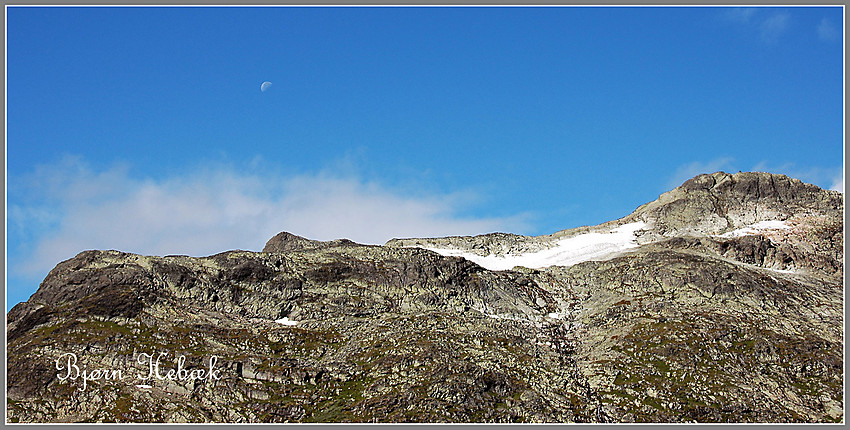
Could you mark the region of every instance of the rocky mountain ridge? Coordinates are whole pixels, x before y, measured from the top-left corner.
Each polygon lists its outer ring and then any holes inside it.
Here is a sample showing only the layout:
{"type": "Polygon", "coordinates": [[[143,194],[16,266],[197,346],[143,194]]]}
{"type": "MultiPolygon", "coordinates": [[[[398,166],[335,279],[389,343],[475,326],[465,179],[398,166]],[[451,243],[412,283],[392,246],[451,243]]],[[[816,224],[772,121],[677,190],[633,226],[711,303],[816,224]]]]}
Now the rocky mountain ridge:
{"type": "Polygon", "coordinates": [[[725,233],[764,221],[798,219],[803,225],[812,217],[840,213],[843,203],[842,193],[824,191],[818,187],[787,176],[758,172],[746,172],[735,174],[718,172],[698,176],[685,182],[682,186],[661,195],[657,200],[644,204],[625,217],[595,226],[585,226],[540,236],[526,236],[504,233],[494,233],[476,236],[461,236],[437,238],[392,239],[386,246],[410,246],[465,249],[478,255],[501,255],[541,250],[551,246],[559,240],[593,232],[607,232],[626,223],[643,222],[648,226],[638,238],[638,243],[643,244],[672,237],[687,236],[711,236],[725,233]]]}
{"type": "Polygon", "coordinates": [[[396,239],[383,246],[360,245],[345,239],[321,243],[284,232],[269,240],[262,252],[231,251],[204,258],[143,256],[113,251],[86,251],[56,266],[31,298],[7,313],[7,417],[8,421],[231,422],[826,422],[843,421],[843,196],[778,174],[721,172],[697,176],[619,220],[535,238],[506,234],[430,239],[396,239]],[[92,379],[82,391],[80,379],[61,379],[57,366],[71,352],[89,369],[124,369],[126,375],[144,374],[146,367],[138,358],[163,352],[169,368],[183,355],[188,370],[211,369],[209,357],[216,356],[220,379],[92,379]],[[568,261],[573,264],[491,270],[479,264],[528,255],[545,257],[517,261],[568,261]]]}
{"type": "MultiPolygon", "coordinates": [[[[825,271],[828,276],[843,272],[843,261],[835,251],[843,249],[843,196],[837,192],[829,192],[786,176],[758,172],[733,174],[718,172],[713,174],[697,176],[672,191],[663,194],[656,200],[641,206],[626,217],[595,226],[580,227],[542,236],[524,236],[500,233],[475,236],[436,238],[393,239],[385,245],[397,247],[420,247],[440,252],[445,250],[444,255],[506,256],[538,252],[554,248],[561,241],[591,234],[608,234],[630,223],[641,223],[632,240],[639,245],[646,245],[675,238],[679,240],[666,243],[681,248],[686,242],[704,251],[749,263],[757,261],[759,266],[790,270],[799,267],[794,261],[800,259],[799,268],[825,271]]],[[[606,259],[620,253],[616,253],[602,255],[606,259]]]]}

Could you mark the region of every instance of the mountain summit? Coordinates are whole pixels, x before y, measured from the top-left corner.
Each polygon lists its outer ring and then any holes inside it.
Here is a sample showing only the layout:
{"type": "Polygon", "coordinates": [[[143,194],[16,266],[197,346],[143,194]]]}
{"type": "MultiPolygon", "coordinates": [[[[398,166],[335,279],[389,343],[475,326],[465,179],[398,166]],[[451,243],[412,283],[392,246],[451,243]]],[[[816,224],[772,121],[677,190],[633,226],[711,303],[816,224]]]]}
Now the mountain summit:
{"type": "Polygon", "coordinates": [[[15,422],[830,422],[843,421],[843,195],[777,174],[720,172],[697,176],[619,220],[532,237],[501,233],[464,237],[393,239],[383,246],[365,246],[344,239],[320,243],[284,231],[269,240],[262,252],[230,251],[204,258],[143,256],[113,251],[86,251],[55,266],[30,299],[7,313],[7,420],[15,422]]]}
{"type": "Polygon", "coordinates": [[[787,258],[781,262],[767,261],[770,266],[794,267],[825,270],[830,274],[840,273],[843,266],[843,221],[842,217],[843,195],[782,175],[754,172],[732,174],[718,172],[698,176],[687,181],[683,185],[663,194],[656,200],[641,206],[628,216],[599,225],[564,230],[548,235],[534,237],[500,233],[474,236],[416,239],[393,239],[385,245],[395,247],[421,247],[446,255],[462,256],[490,269],[511,269],[513,265],[540,268],[552,266],[569,266],[590,260],[603,260],[634,251],[645,245],[674,246],[683,239],[705,246],[725,246],[723,253],[759,238],[766,240],[763,245],[774,250],[781,247],[787,258]],[[674,238],[679,240],[664,242],[674,238]]]}

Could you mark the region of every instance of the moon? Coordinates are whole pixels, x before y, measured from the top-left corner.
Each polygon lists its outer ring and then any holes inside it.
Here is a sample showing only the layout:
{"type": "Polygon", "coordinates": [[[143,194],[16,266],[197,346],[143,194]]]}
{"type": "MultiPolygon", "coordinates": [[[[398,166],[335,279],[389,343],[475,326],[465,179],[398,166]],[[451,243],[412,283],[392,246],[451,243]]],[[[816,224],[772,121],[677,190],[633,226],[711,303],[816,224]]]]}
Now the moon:
{"type": "Polygon", "coordinates": [[[264,92],[268,90],[268,89],[272,84],[271,82],[267,81],[266,81],[261,84],[261,92],[264,92]]]}

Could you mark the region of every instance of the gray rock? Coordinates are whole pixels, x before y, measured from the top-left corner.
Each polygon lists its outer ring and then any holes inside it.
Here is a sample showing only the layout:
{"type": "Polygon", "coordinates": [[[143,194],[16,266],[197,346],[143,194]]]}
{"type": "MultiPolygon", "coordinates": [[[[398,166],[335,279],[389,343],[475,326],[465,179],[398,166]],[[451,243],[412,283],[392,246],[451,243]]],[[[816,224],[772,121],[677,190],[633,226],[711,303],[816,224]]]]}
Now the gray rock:
{"type": "Polygon", "coordinates": [[[86,251],[55,266],[28,301],[14,306],[7,314],[7,417],[10,422],[827,422],[843,421],[843,196],[779,175],[721,172],[694,178],[622,219],[536,238],[499,233],[472,237],[391,240],[386,246],[364,246],[345,240],[318,242],[283,232],[270,240],[262,252],[231,251],[204,258],[143,256],[114,251],[86,251]],[[589,232],[603,232],[635,220],[647,223],[634,250],[566,267],[490,271],[460,257],[445,257],[420,247],[457,247],[480,255],[517,253],[545,249],[561,239],[589,232]],[[87,369],[122,369],[130,376],[147,370],[135,360],[140,353],[186,356],[185,369],[199,376],[216,356],[215,376],[183,381],[158,381],[141,390],[132,376],[122,383],[95,380],[83,391],[80,380],[61,380],[55,360],[72,351],[87,369]],[[734,237],[721,235],[760,221],[785,220],[792,228],[734,237]],[[295,324],[287,326],[274,321],[286,317],[295,324]]]}

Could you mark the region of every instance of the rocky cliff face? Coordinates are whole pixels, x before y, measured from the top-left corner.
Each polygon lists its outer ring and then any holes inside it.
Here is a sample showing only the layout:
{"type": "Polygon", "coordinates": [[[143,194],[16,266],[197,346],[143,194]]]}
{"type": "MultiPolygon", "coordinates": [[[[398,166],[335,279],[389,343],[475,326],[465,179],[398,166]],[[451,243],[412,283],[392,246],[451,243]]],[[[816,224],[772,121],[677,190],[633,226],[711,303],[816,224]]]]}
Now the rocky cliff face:
{"type": "Polygon", "coordinates": [[[14,307],[7,315],[8,421],[231,422],[685,422],[843,422],[843,196],[784,176],[756,173],[700,175],[618,221],[537,237],[497,234],[473,237],[392,240],[385,246],[362,246],[346,240],[318,242],[283,232],[270,240],[262,252],[231,251],[204,258],[143,256],[111,251],[86,251],[56,266],[29,300],[14,307]],[[499,271],[487,266],[530,262],[499,271]]]}

